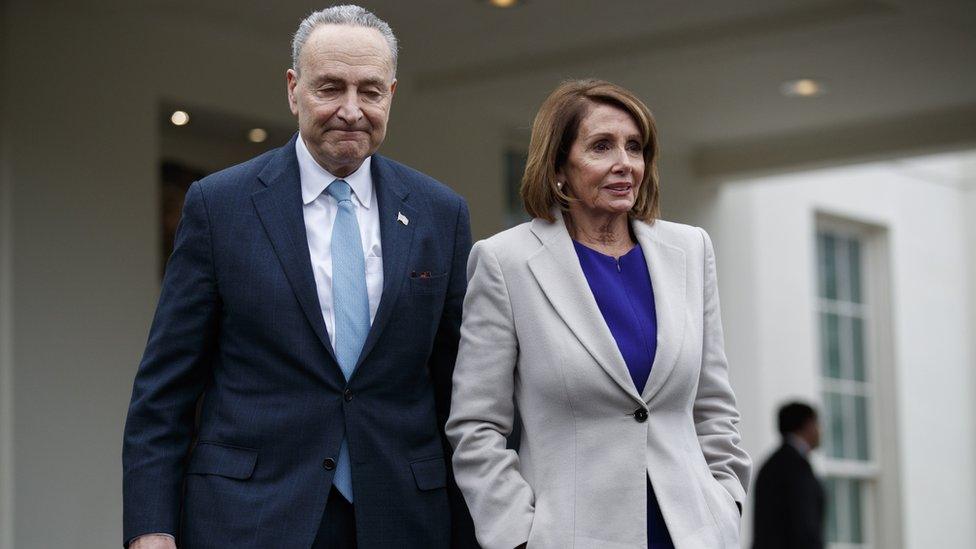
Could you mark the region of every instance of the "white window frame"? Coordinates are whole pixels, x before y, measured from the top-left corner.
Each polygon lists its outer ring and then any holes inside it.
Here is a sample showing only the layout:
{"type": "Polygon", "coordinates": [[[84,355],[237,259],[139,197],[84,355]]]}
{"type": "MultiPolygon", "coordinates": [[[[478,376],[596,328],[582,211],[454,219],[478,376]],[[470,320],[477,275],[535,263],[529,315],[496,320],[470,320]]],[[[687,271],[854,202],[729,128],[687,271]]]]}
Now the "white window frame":
{"type": "MultiPolygon", "coordinates": [[[[818,461],[824,476],[862,481],[861,510],[864,544],[828,543],[830,549],[884,549],[902,547],[902,529],[897,446],[897,407],[895,399],[891,328],[888,271],[887,229],[879,226],[860,222],[818,211],[814,225],[814,300],[818,344],[817,377],[821,399],[827,389],[839,389],[839,393],[864,395],[867,399],[868,460],[838,459],[823,454],[818,461]],[[841,313],[862,318],[865,381],[837,380],[825,376],[820,315],[826,312],[841,313]],[[838,303],[820,297],[819,250],[816,244],[823,231],[860,242],[860,303],[838,303]]],[[[825,401],[821,407],[824,440],[828,437],[827,409],[825,401]]],[[[836,264],[836,271],[846,273],[850,270],[846,264],[836,264]]],[[[844,520],[849,515],[843,510],[838,510],[838,520],[844,520]]],[[[842,352],[853,348],[841,343],[842,352]]],[[[850,337],[843,330],[839,337],[850,337]]],[[[857,441],[847,439],[845,446],[857,441]]]]}

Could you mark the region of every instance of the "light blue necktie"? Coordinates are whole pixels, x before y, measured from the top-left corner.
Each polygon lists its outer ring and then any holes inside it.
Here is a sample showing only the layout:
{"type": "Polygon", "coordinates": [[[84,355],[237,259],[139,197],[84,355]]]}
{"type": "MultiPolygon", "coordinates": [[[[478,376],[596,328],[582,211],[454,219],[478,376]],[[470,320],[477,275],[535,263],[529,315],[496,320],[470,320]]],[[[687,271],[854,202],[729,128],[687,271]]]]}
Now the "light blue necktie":
{"type": "MultiPolygon", "coordinates": [[[[335,352],[341,369],[347,381],[352,376],[370,328],[369,306],[365,276],[365,263],[359,227],[354,206],[351,201],[351,189],[347,182],[338,178],[325,189],[338,203],[338,210],[333,226],[331,245],[332,269],[332,290],[335,319],[335,352]]],[[[348,501],[353,502],[351,464],[345,436],[341,445],[333,480],[333,484],[348,501]]]]}

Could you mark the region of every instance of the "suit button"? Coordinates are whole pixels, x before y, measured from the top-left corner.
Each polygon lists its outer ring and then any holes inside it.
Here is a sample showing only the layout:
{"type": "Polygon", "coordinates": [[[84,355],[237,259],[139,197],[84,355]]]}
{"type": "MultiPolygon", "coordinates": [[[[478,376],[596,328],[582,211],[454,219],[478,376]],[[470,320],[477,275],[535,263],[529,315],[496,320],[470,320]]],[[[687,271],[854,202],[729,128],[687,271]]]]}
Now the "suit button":
{"type": "Polygon", "coordinates": [[[344,400],[347,402],[351,402],[349,401],[353,400],[353,395],[351,390],[350,389],[346,389],[343,394],[344,400]]]}
{"type": "Polygon", "coordinates": [[[324,469],[330,471],[335,469],[336,465],[336,461],[332,458],[326,458],[323,462],[322,466],[323,464],[324,469]]]}
{"type": "Polygon", "coordinates": [[[633,413],[634,417],[637,422],[641,423],[645,422],[648,418],[648,412],[644,408],[640,408],[633,413]]]}

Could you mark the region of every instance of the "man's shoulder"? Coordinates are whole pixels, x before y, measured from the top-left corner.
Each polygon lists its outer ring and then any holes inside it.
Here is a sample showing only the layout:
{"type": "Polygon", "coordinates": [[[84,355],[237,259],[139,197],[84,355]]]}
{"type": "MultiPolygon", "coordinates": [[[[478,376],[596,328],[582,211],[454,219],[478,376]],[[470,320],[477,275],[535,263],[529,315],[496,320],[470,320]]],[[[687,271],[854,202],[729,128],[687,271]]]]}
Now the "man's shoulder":
{"type": "Polygon", "coordinates": [[[461,196],[447,185],[420,171],[390,158],[378,154],[373,156],[372,160],[381,169],[391,173],[411,192],[417,192],[436,202],[456,203],[464,200],[461,196]]]}
{"type": "Polygon", "coordinates": [[[198,184],[202,190],[208,193],[238,192],[241,188],[249,185],[257,179],[258,174],[274,159],[276,155],[281,153],[282,148],[276,148],[238,164],[228,167],[213,173],[199,180],[198,184]]]}

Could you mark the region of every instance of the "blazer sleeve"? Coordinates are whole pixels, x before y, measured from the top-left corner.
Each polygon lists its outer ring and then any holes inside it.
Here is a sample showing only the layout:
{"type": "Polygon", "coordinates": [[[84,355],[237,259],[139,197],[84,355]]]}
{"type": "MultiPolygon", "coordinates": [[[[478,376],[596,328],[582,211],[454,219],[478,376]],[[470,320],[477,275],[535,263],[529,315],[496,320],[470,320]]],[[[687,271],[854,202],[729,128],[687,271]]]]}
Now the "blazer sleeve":
{"type": "Polygon", "coordinates": [[[465,301],[459,354],[453,380],[452,409],[446,433],[454,447],[453,464],[455,475],[473,517],[478,541],[486,549],[512,549],[527,541],[534,516],[534,494],[520,472],[517,452],[506,448],[506,437],[512,432],[515,413],[513,399],[518,346],[509,293],[499,261],[484,240],[474,246],[468,264],[468,290],[465,301]]]}
{"type": "Polygon", "coordinates": [[[739,417],[733,392],[729,381],[728,364],[724,349],[724,338],[721,317],[714,250],[709,235],[699,228],[703,239],[704,253],[703,309],[703,348],[699,382],[693,410],[695,424],[700,446],[713,476],[730,493],[741,509],[745,499],[745,488],[749,482],[751,460],[741,445],[741,440],[737,427],[739,417]]]}
{"type": "Polygon", "coordinates": [[[136,374],[123,437],[123,543],[145,533],[178,533],[184,464],[191,440],[196,403],[209,377],[220,306],[213,262],[208,215],[201,187],[196,182],[188,190],[172,256],[168,262],[160,297],[143,358],[136,374]]]}
{"type": "MultiPolygon", "coordinates": [[[[445,455],[445,459],[449,461],[452,451],[443,431],[451,408],[452,377],[455,366],[458,349],[462,316],[462,308],[467,282],[465,270],[471,247],[470,219],[468,208],[463,199],[459,199],[454,236],[454,249],[448,289],[440,321],[428,362],[428,366],[434,390],[438,426],[441,432],[445,455]]],[[[476,548],[474,529],[471,518],[453,475],[449,469],[448,476],[448,492],[451,511],[451,528],[452,536],[451,547],[455,549],[476,548]]]]}

